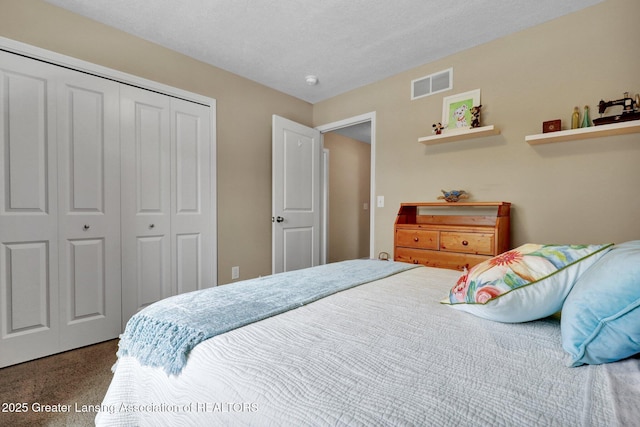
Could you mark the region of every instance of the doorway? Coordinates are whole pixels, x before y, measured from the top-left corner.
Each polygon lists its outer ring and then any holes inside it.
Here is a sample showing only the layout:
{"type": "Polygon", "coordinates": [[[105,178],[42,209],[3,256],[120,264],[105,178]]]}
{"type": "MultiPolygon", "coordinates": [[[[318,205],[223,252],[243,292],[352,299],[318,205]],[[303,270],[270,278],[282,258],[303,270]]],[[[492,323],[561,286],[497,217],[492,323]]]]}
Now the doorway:
{"type": "Polygon", "coordinates": [[[365,258],[373,258],[374,207],[371,203],[374,199],[375,129],[375,112],[316,127],[321,132],[325,151],[323,209],[323,262],[335,262],[348,259],[365,258]]]}

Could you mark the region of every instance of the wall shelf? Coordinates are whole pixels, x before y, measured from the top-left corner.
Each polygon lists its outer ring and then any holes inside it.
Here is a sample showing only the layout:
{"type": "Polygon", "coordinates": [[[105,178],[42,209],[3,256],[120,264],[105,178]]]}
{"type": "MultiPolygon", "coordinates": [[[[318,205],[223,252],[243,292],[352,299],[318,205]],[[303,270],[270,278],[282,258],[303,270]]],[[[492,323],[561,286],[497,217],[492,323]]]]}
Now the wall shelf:
{"type": "Polygon", "coordinates": [[[458,130],[446,131],[442,134],[419,138],[417,141],[426,145],[431,145],[462,140],[477,138],[499,134],[501,132],[492,125],[462,130],[458,130]]]}
{"type": "Polygon", "coordinates": [[[587,139],[600,137],[620,135],[634,133],[640,133],[640,119],[634,121],[630,121],[583,128],[574,129],[540,134],[526,136],[525,141],[531,145],[545,144],[550,143],[587,139]]]}

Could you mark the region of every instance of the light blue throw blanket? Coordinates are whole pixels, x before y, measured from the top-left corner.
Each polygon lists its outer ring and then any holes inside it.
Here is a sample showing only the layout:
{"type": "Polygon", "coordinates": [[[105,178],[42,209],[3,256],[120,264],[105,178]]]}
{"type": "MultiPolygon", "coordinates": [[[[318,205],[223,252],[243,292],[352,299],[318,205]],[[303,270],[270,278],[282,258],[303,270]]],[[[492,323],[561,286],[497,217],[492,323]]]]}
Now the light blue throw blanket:
{"type": "Polygon", "coordinates": [[[199,343],[209,338],[304,305],[338,292],[410,269],[417,266],[410,264],[361,259],[328,264],[301,270],[277,274],[174,296],[150,305],[133,316],[127,324],[124,332],[120,337],[118,356],[134,356],[142,365],[161,367],[169,374],[179,374],[186,363],[189,352],[199,343]]]}

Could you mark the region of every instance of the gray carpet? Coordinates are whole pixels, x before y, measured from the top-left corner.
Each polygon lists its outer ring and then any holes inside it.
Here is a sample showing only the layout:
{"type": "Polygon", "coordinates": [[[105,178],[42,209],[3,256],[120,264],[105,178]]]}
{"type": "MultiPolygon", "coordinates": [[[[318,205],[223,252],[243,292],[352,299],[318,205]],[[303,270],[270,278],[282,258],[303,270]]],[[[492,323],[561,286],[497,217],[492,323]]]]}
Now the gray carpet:
{"type": "Polygon", "coordinates": [[[0,426],[89,426],[94,425],[95,412],[81,412],[84,405],[99,405],[104,397],[112,377],[111,368],[115,362],[118,340],[113,340],[1,369],[0,370],[0,426]],[[15,410],[15,404],[26,404],[27,412],[10,412],[15,410]],[[68,408],[70,412],[53,412],[54,408],[68,408]],[[34,411],[40,404],[42,412],[34,411]],[[52,404],[51,408],[43,407],[52,404]]]}

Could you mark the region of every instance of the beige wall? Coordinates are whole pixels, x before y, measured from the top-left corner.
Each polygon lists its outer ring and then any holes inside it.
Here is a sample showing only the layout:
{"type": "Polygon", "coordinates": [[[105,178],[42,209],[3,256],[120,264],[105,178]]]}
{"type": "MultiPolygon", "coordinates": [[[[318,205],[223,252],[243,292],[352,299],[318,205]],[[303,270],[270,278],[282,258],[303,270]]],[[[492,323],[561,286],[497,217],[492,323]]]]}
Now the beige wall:
{"type": "Polygon", "coordinates": [[[220,283],[229,283],[231,266],[239,265],[242,279],[271,273],[271,114],[278,114],[307,125],[317,126],[376,111],[376,193],[385,196],[386,207],[376,209],[375,250],[392,252],[393,224],[399,203],[406,201],[435,200],[441,189],[463,188],[472,193],[474,200],[507,200],[513,202],[513,245],[528,242],[616,242],[640,238],[640,199],[637,195],[640,181],[640,134],[529,147],[524,141],[525,135],[539,133],[542,121],[561,118],[566,126],[574,106],[589,104],[593,111],[601,98],[618,99],[624,91],[640,93],[640,56],[637,52],[637,31],[640,3],[636,0],[610,0],[582,11],[451,56],[314,105],[310,104],[37,0],[0,0],[0,36],[13,39],[217,99],[218,261],[220,283]],[[496,125],[501,131],[499,136],[426,147],[416,141],[419,137],[431,134],[431,124],[441,120],[442,97],[481,88],[484,123],[496,125]],[[410,80],[454,66],[454,90],[411,102],[409,96],[410,80]]]}
{"type": "Polygon", "coordinates": [[[370,206],[370,179],[371,145],[334,133],[330,132],[324,135],[324,148],[329,150],[329,199],[328,242],[327,261],[332,262],[358,258],[364,258],[369,256],[370,225],[370,210],[363,207],[365,203],[370,206]]]}
{"type": "Polygon", "coordinates": [[[385,196],[385,207],[376,209],[375,250],[392,252],[393,246],[393,225],[400,202],[434,201],[442,189],[466,189],[478,201],[512,201],[512,246],[528,242],[551,243],[592,243],[640,239],[640,204],[640,134],[531,146],[524,141],[525,135],[541,133],[542,121],[560,118],[566,128],[574,106],[591,105],[592,116],[597,117],[597,104],[601,98],[618,100],[626,90],[634,94],[640,92],[640,59],[637,33],[640,2],[633,0],[610,0],[601,4],[547,23],[448,57],[314,105],[314,126],[373,111],[377,112],[375,181],[376,193],[385,196]],[[442,97],[481,88],[484,124],[493,124],[501,130],[501,135],[427,147],[417,142],[418,137],[432,135],[432,124],[441,120],[442,97]],[[413,101],[409,99],[411,80],[448,68],[454,67],[454,88],[450,91],[413,101]]]}
{"type": "Polygon", "coordinates": [[[218,201],[218,283],[231,282],[231,266],[240,266],[240,278],[271,274],[271,118],[274,113],[310,126],[312,117],[312,105],[235,75],[50,5],[40,0],[0,0],[0,36],[15,40],[210,97],[217,99],[217,179],[218,201]]]}

